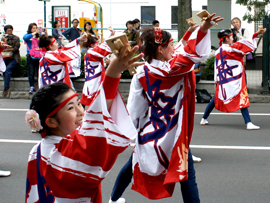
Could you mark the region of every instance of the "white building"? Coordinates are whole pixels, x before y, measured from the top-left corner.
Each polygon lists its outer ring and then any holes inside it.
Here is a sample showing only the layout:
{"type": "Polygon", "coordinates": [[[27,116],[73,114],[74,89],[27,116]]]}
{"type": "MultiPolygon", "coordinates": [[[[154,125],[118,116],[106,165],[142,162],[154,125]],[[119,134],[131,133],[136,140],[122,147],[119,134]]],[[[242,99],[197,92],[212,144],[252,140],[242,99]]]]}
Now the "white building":
{"type": "MultiPolygon", "coordinates": [[[[159,0],[101,0],[97,2],[101,4],[103,11],[103,27],[107,29],[110,25],[115,28],[121,28],[125,29],[125,25],[126,21],[135,19],[136,18],[140,19],[142,24],[152,23],[150,22],[155,19],[159,20],[161,28],[169,28],[167,29],[175,28],[177,21],[177,10],[178,0],[169,0],[165,1],[159,0]]],[[[37,24],[43,21],[44,17],[44,2],[36,0],[0,0],[0,28],[3,32],[3,23],[10,24],[14,26],[14,34],[18,35],[21,39],[27,30],[29,23],[36,22],[37,24]]],[[[241,19],[246,11],[246,7],[235,4],[236,0],[192,0],[192,4],[193,16],[200,25],[200,20],[196,17],[196,13],[201,10],[203,6],[212,12],[212,8],[217,14],[224,14],[227,18],[216,28],[219,29],[230,28],[230,22],[233,17],[238,17],[241,19]]],[[[82,17],[83,15],[92,19],[94,16],[94,6],[88,3],[76,0],[50,0],[50,2],[46,2],[46,20],[47,28],[51,28],[52,14],[52,6],[71,6],[71,19],[82,17]]],[[[250,24],[246,22],[242,22],[242,27],[248,29],[250,33],[254,33],[254,23],[250,24]]],[[[175,39],[177,36],[177,31],[172,31],[175,39]]],[[[104,32],[104,37],[108,36],[108,32],[104,32]]],[[[42,23],[40,26],[43,27],[42,23]]]]}

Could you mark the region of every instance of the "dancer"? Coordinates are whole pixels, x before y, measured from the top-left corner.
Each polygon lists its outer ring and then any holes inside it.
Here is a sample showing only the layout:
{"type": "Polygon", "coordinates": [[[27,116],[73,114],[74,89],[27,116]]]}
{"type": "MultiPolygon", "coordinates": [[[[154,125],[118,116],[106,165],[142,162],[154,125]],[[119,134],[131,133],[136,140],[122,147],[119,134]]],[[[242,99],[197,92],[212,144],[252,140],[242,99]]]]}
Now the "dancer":
{"type": "Polygon", "coordinates": [[[260,127],[253,124],[251,121],[248,109],[250,105],[249,100],[245,77],[245,71],[243,62],[243,58],[247,52],[253,51],[256,47],[256,42],[255,38],[260,34],[263,34],[267,29],[263,29],[257,31],[251,38],[247,38],[239,41],[233,44],[233,34],[231,30],[223,30],[218,33],[218,37],[220,40],[220,48],[216,51],[215,56],[215,74],[216,90],[215,95],[210,102],[206,108],[205,112],[201,120],[200,125],[206,125],[209,123],[207,119],[214,107],[218,110],[224,112],[232,112],[236,111],[240,109],[246,125],[247,130],[253,130],[260,129],[260,127]]]}
{"type": "Polygon", "coordinates": [[[127,106],[135,127],[138,133],[135,147],[132,156],[119,173],[112,192],[110,202],[124,203],[126,199],[120,198],[133,177],[132,189],[140,193],[150,199],[159,199],[172,196],[174,188],[176,182],[180,182],[183,198],[185,203],[191,203],[200,202],[199,197],[192,157],[189,147],[194,126],[195,100],[195,75],[193,69],[193,65],[208,56],[210,52],[210,26],[224,19],[211,15],[203,24],[192,33],[188,31],[183,38],[187,42],[187,46],[181,46],[181,41],[174,52],[173,40],[170,33],[164,31],[159,28],[142,30],[141,40],[146,61],[145,65],[137,68],[137,73],[133,77],[127,106]]]}
{"type": "Polygon", "coordinates": [[[124,55],[128,48],[127,44],[120,51],[119,56],[112,61],[106,72],[105,80],[100,87],[95,99],[84,113],[77,94],[65,83],[56,83],[42,87],[33,97],[30,106],[30,110],[26,114],[26,121],[31,128],[36,128],[41,134],[42,138],[41,142],[34,146],[31,151],[29,157],[27,174],[26,195],[26,202],[65,202],[72,203],[79,202],[102,203],[101,182],[109,172],[115,161],[119,153],[123,152],[129,145],[131,141],[136,135],[136,130],[134,127],[120,95],[117,90],[120,79],[121,72],[135,66],[143,64],[135,62],[143,56],[142,54],[132,59],[131,58],[138,49],[138,46],[131,50],[127,56],[124,55]]]}
{"type": "Polygon", "coordinates": [[[39,42],[39,47],[44,49],[45,53],[46,52],[39,62],[39,88],[40,88],[46,85],[52,84],[56,82],[64,82],[71,87],[72,85],[70,78],[69,78],[67,62],[68,62],[80,56],[80,47],[79,43],[87,41],[87,37],[84,35],[73,41],[61,49],[58,49],[58,44],[56,40],[53,36],[49,36],[41,35],[39,42]]]}
{"type": "MultiPolygon", "coordinates": [[[[91,103],[92,99],[98,90],[98,88],[100,84],[104,79],[105,73],[104,60],[103,62],[104,57],[105,57],[112,53],[111,49],[110,48],[105,41],[102,44],[98,45],[99,41],[98,42],[98,38],[94,37],[93,36],[88,34],[88,41],[82,44],[83,47],[87,47],[88,50],[84,57],[85,71],[85,81],[84,85],[81,99],[81,103],[84,105],[88,105],[91,103]]],[[[115,31],[112,31],[110,36],[113,36],[115,33],[115,31]]]]}

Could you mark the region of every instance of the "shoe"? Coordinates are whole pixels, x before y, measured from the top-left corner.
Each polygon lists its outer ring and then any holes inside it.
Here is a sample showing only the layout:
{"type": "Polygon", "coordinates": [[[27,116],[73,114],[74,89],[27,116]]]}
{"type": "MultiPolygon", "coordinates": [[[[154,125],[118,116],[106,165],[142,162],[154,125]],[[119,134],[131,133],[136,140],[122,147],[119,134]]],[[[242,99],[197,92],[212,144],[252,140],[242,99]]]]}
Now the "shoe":
{"type": "Polygon", "coordinates": [[[202,161],[203,160],[199,157],[195,157],[197,156],[192,155],[192,158],[194,162],[198,163],[202,161]]]}
{"type": "Polygon", "coordinates": [[[260,127],[255,125],[251,122],[247,123],[247,130],[256,130],[260,129],[260,127]]]}
{"type": "Polygon", "coordinates": [[[11,175],[11,172],[9,171],[4,171],[0,170],[0,177],[6,177],[11,175]]]}
{"type": "Polygon", "coordinates": [[[200,125],[207,125],[208,123],[208,121],[206,119],[202,118],[200,122],[200,125]]]}
{"type": "Polygon", "coordinates": [[[110,198],[109,203],[126,203],[126,200],[124,198],[120,198],[116,201],[112,201],[110,198]]]}
{"type": "Polygon", "coordinates": [[[33,86],[31,86],[29,92],[29,94],[33,94],[35,91],[35,87],[33,86]]]}
{"type": "Polygon", "coordinates": [[[3,92],[2,95],[4,96],[8,95],[10,88],[11,87],[5,87],[3,92]]]}

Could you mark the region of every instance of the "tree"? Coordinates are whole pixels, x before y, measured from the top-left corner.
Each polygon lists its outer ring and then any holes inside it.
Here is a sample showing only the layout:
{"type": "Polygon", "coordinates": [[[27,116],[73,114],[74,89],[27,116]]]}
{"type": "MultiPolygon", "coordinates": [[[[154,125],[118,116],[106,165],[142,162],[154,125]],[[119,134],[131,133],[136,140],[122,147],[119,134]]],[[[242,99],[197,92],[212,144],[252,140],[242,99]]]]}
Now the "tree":
{"type": "Polygon", "coordinates": [[[186,31],[189,27],[188,22],[187,24],[186,19],[191,18],[192,16],[192,4],[191,0],[178,0],[178,40],[180,40],[185,33],[186,31]]]}
{"type": "Polygon", "coordinates": [[[259,21],[263,20],[264,16],[268,14],[266,13],[265,9],[265,5],[266,7],[270,2],[270,0],[236,0],[236,4],[239,4],[247,7],[247,11],[243,17],[243,20],[247,20],[248,23],[255,21],[259,21]],[[251,11],[255,10],[255,12],[254,13],[251,11]]]}

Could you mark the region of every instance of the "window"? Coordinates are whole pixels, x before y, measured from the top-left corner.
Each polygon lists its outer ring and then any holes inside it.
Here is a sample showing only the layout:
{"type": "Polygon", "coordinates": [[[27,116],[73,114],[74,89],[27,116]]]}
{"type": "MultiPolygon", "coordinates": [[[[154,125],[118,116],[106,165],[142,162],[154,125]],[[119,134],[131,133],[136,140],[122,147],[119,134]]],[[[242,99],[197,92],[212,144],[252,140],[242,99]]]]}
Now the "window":
{"type": "Polygon", "coordinates": [[[173,29],[177,29],[178,27],[178,6],[172,6],[171,9],[171,28],[173,29]]]}
{"type": "Polygon", "coordinates": [[[141,25],[142,29],[144,27],[151,27],[152,25],[152,23],[155,19],[155,6],[141,6],[141,25]]]}

